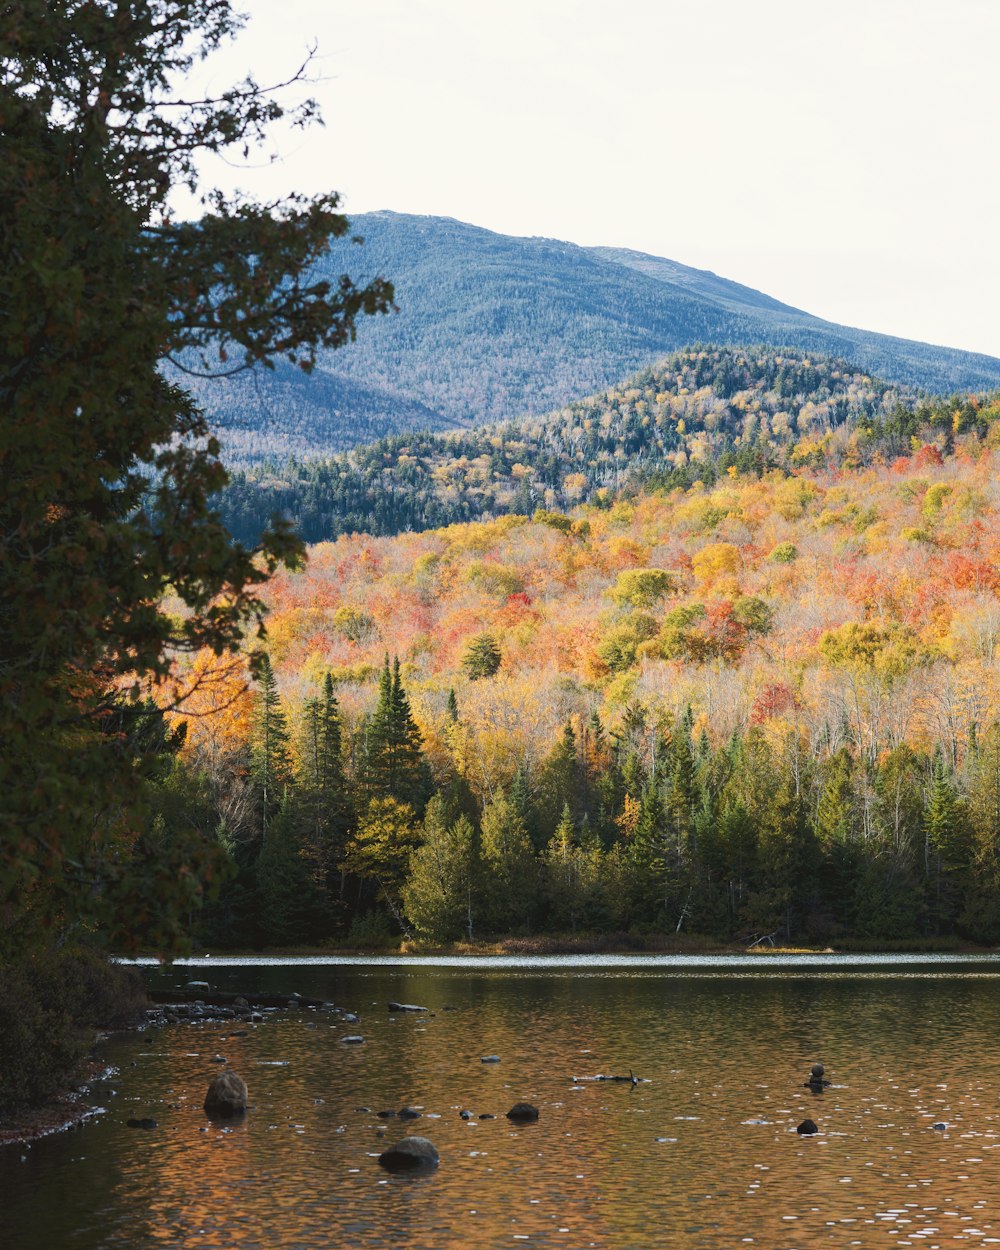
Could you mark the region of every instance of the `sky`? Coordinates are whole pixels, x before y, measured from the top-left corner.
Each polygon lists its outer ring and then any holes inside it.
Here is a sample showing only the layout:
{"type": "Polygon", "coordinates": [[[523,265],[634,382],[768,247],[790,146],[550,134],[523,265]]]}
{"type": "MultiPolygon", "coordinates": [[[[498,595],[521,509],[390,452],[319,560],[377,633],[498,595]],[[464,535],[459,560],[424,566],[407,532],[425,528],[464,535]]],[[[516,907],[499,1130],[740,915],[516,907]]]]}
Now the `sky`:
{"type": "Polygon", "coordinates": [[[273,148],[247,169],[219,164],[205,171],[214,182],[265,196],[338,190],[349,214],[381,209],[452,217],[504,233],[635,248],[720,274],[835,322],[1000,356],[1000,93],[995,82],[1000,40],[999,0],[540,0],[235,0],[250,19],[236,43],[192,71],[196,85],[218,89],[252,69],[260,81],[280,81],[316,45],[314,96],[320,101],[325,126],[276,135],[273,148]]]}

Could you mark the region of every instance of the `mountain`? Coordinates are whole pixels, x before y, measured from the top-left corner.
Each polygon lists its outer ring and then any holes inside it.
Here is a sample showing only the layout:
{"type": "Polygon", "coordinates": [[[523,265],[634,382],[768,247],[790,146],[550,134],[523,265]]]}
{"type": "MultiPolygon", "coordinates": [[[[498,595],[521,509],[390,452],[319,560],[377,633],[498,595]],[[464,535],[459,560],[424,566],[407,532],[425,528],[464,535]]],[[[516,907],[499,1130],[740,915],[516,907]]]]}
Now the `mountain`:
{"type": "Polygon", "coordinates": [[[510,237],[450,219],[379,212],[354,217],[351,225],[365,246],[338,240],[322,265],[321,276],[334,278],[345,270],[361,280],[380,273],[394,281],[399,312],[360,323],[356,343],[323,356],[312,376],[289,368],[226,382],[185,379],[221,433],[229,464],[241,464],[271,456],[327,454],[392,433],[464,427],[542,413],[615,383],[668,352],[693,343],[783,346],[836,356],[889,381],[942,394],[1000,386],[1000,359],[834,325],[744,286],[667,259],[609,247],[586,248],[550,239],[510,237]]]}
{"type": "Polygon", "coordinates": [[[604,503],[619,494],[654,485],[685,488],[697,481],[709,485],[729,470],[758,475],[772,468],[795,473],[806,467],[834,469],[889,462],[926,442],[947,446],[958,432],[988,442],[995,432],[1000,404],[969,397],[931,401],[862,373],[842,361],[796,352],[722,347],[678,351],[623,382],[543,416],[443,433],[407,432],[328,458],[272,462],[237,470],[218,502],[227,525],[243,542],[255,543],[265,521],[276,511],[290,519],[307,542],[317,542],[352,532],[391,534],[512,514],[531,515],[538,509],[565,509],[581,502],[604,503]]]}

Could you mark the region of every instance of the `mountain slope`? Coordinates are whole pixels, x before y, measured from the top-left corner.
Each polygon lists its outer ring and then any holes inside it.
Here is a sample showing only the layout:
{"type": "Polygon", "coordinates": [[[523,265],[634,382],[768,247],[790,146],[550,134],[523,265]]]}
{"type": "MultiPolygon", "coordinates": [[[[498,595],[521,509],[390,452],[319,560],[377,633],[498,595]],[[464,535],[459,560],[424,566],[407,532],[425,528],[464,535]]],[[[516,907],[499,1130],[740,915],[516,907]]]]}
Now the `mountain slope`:
{"type": "Polygon", "coordinates": [[[1000,416],[999,400],[959,398],[929,403],[832,359],[764,348],[705,348],[677,352],[622,383],[544,416],[454,432],[397,435],[328,459],[272,463],[235,473],[218,501],[228,527],[245,542],[255,542],[265,521],[276,511],[288,517],[307,541],[315,542],[352,532],[389,534],[511,514],[531,515],[536,508],[563,509],[582,501],[606,502],[618,493],[651,484],[686,487],[696,481],[709,484],[729,469],[757,475],[772,467],[795,473],[806,466],[831,468],[889,461],[930,440],[946,448],[957,432],[989,440],[1000,416]]]}
{"type": "Polygon", "coordinates": [[[576,397],[600,390],[673,350],[692,343],[781,345],[839,356],[885,379],[942,393],[1000,385],[1000,360],[837,326],[713,274],[624,249],[582,247],[549,239],[510,237],[448,219],[381,212],[358,216],[351,225],[366,240],[363,249],[339,240],[324,263],[322,274],[333,277],[347,270],[359,280],[382,273],[395,282],[398,313],[361,323],[355,345],[323,357],[311,377],[290,371],[252,381],[194,383],[198,398],[221,431],[230,464],[259,460],[265,448],[319,455],[408,430],[464,427],[550,411],[576,397]]]}

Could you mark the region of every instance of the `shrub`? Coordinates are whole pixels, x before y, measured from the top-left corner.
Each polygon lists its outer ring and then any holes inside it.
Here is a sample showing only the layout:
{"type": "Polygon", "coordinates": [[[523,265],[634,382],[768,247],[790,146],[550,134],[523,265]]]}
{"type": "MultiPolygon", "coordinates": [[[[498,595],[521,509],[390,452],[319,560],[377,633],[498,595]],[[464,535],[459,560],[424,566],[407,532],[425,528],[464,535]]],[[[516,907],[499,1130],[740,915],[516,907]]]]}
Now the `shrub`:
{"type": "Polygon", "coordinates": [[[147,1002],[141,976],[135,969],[112,964],[94,952],[78,949],[66,951],[48,951],[0,964],[0,1114],[8,1114],[37,1104],[74,1082],[82,1059],[92,1044],[97,1027],[122,1027],[140,1020],[147,1002]]]}

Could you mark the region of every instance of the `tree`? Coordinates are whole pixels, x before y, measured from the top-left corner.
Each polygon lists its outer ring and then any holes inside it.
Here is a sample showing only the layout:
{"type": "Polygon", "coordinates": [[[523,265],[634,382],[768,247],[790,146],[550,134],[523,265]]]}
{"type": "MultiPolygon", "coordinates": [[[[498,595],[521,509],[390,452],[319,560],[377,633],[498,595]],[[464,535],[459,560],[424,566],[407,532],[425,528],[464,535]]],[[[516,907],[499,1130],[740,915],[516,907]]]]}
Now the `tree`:
{"type": "Polygon", "coordinates": [[[402,685],[398,656],[391,667],[386,653],[380,681],[376,707],[365,729],[364,758],[362,766],[363,784],[371,796],[393,798],[412,807],[419,816],[430,793],[430,777],[422,753],[422,736],[413,717],[408,698],[402,685]]]}
{"type": "MultiPolygon", "coordinates": [[[[216,442],[188,395],[165,379],[159,363],[168,356],[185,368],[232,370],[282,357],[309,369],[318,346],[339,346],[353,337],[356,317],[390,307],[389,284],[316,281],[312,264],[348,226],[334,193],[267,204],[206,190],[199,222],[175,221],[168,202],[175,187],[199,188],[198,163],[203,153],[247,152],[286,111],[279,95],[250,79],[213,99],[179,99],[175,87],[196,61],[220,47],[242,24],[226,0],[8,0],[0,22],[0,395],[4,414],[0,429],[0,742],[0,899],[54,917],[92,915],[112,941],[129,941],[129,848],[142,824],[143,779],[103,727],[114,692],[165,677],[178,650],[233,651],[264,610],[258,589],[278,564],[296,560],[299,546],[281,525],[266,533],[258,555],[233,542],[208,501],[226,480],[216,442]],[[183,610],[166,610],[163,595],[168,586],[183,610]]],[[[187,908],[201,868],[155,863],[164,914],[187,908]]],[[[303,125],[316,114],[309,100],[286,114],[303,125]]]]}
{"type": "Polygon", "coordinates": [[[266,842],[270,822],[285,801],[293,779],[287,720],[278,695],[276,680],[268,657],[265,653],[261,657],[258,672],[259,690],[255,701],[251,739],[250,770],[257,794],[262,840],[266,842]]]}
{"type": "Polygon", "coordinates": [[[325,675],[322,697],[308,699],[304,705],[299,737],[298,795],[307,834],[309,852],[318,880],[329,886],[330,872],[339,864],[354,818],[353,805],[344,768],[341,719],[330,672],[325,675]]]}
{"type": "Polygon", "coordinates": [[[346,846],[343,869],[361,880],[375,882],[376,898],[384,901],[403,931],[408,932],[400,907],[399,892],[406,875],[410,856],[419,844],[419,827],[412,808],[392,797],[377,797],[372,799],[358,823],[358,827],[346,846]]]}
{"type": "Polygon", "coordinates": [[[487,878],[484,899],[487,924],[493,933],[508,933],[512,928],[530,932],[537,901],[538,869],[529,834],[514,802],[501,793],[486,808],[482,815],[481,848],[487,878]]]}
{"type": "Polygon", "coordinates": [[[474,935],[474,922],[479,910],[480,860],[475,832],[467,816],[462,815],[450,822],[446,803],[436,795],[428,804],[424,822],[422,843],[411,855],[408,877],[402,891],[404,910],[419,934],[431,940],[446,941],[464,937],[471,942],[474,935]]]}
{"type": "Polygon", "coordinates": [[[491,634],[485,633],[475,636],[469,643],[461,664],[472,681],[494,676],[499,669],[502,661],[502,654],[499,646],[491,634]]]}

